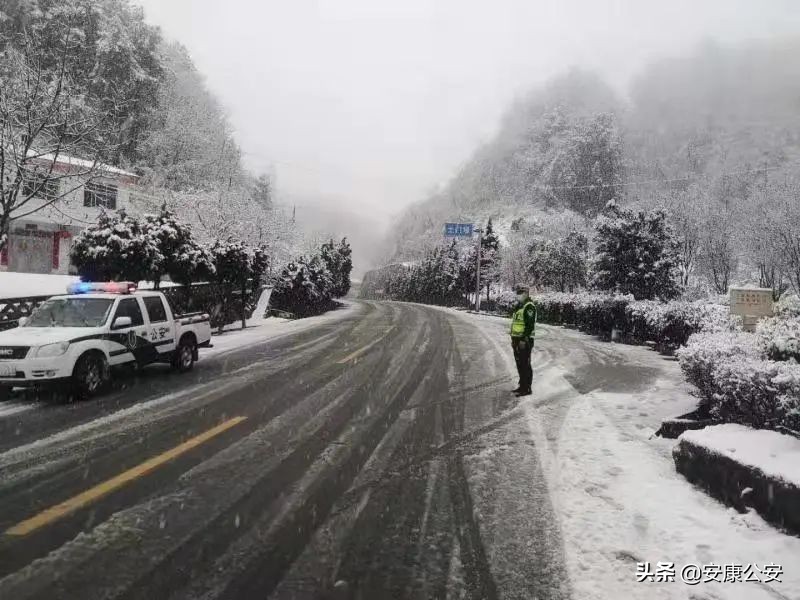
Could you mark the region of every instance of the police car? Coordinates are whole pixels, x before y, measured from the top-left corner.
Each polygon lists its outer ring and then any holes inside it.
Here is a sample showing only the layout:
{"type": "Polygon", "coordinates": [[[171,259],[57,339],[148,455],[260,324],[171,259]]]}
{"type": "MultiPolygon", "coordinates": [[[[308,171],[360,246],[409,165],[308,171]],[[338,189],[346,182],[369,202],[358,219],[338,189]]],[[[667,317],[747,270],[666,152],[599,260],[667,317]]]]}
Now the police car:
{"type": "Polygon", "coordinates": [[[171,363],[179,372],[192,370],[200,346],[210,346],[211,332],[209,315],[200,313],[175,316],[165,296],[161,292],[137,290],[135,284],[127,282],[92,283],[80,282],[69,286],[67,295],[53,296],[41,304],[30,317],[21,319],[18,327],[0,333],[0,399],[9,395],[12,388],[64,383],[72,385],[76,397],[85,398],[97,394],[110,379],[112,367],[126,364],[143,365],[155,362],[171,363]]]}

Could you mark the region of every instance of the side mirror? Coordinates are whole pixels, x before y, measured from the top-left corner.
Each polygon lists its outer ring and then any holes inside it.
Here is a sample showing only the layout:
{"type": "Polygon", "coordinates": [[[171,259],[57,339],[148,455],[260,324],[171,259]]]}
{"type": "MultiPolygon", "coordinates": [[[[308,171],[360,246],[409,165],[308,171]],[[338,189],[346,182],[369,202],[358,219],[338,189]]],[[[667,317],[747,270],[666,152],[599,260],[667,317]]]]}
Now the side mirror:
{"type": "Polygon", "coordinates": [[[24,317],[20,317],[17,322],[19,327],[22,327],[26,325],[29,319],[28,317],[22,316],[24,317]]]}
{"type": "Polygon", "coordinates": [[[112,330],[127,328],[132,326],[132,321],[130,317],[126,316],[120,316],[115,319],[112,325],[112,330]]]}

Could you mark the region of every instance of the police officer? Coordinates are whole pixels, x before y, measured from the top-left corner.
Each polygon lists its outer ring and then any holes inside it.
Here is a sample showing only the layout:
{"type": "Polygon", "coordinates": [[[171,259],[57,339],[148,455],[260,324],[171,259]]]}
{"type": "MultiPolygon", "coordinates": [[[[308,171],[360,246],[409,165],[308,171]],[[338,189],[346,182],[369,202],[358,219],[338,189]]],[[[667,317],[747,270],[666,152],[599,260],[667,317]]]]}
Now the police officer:
{"type": "Polygon", "coordinates": [[[516,288],[517,298],[517,303],[514,307],[510,332],[513,350],[519,377],[518,387],[513,392],[518,396],[526,396],[531,394],[532,377],[531,354],[533,347],[535,333],[536,313],[536,306],[530,297],[528,287],[520,286],[516,288]]]}

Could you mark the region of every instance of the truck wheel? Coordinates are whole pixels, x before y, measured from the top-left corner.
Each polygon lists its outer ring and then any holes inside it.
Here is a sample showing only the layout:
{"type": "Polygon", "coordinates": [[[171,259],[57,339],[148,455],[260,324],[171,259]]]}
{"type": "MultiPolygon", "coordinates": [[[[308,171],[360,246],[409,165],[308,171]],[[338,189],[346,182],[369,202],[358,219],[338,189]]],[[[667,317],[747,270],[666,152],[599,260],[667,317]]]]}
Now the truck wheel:
{"type": "Polygon", "coordinates": [[[77,362],[72,375],[72,386],[76,399],[87,399],[97,395],[101,392],[108,378],[108,367],[105,358],[101,354],[92,353],[83,355],[77,362]]]}
{"type": "Polygon", "coordinates": [[[175,352],[174,363],[175,369],[183,373],[193,370],[194,358],[197,352],[197,348],[195,340],[190,336],[186,336],[181,339],[175,352]]]}

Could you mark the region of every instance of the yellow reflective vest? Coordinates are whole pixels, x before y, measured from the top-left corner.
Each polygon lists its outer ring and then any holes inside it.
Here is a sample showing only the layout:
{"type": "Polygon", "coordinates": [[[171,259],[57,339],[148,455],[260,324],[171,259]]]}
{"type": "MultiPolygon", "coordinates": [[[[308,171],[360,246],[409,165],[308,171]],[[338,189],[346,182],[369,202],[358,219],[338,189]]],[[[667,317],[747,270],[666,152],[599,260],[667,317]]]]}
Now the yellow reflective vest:
{"type": "Polygon", "coordinates": [[[511,337],[518,338],[525,337],[526,330],[525,311],[530,307],[534,308],[534,314],[532,327],[530,329],[530,337],[534,337],[535,333],[535,320],[536,318],[535,305],[529,298],[522,306],[513,313],[510,332],[511,337]]]}

